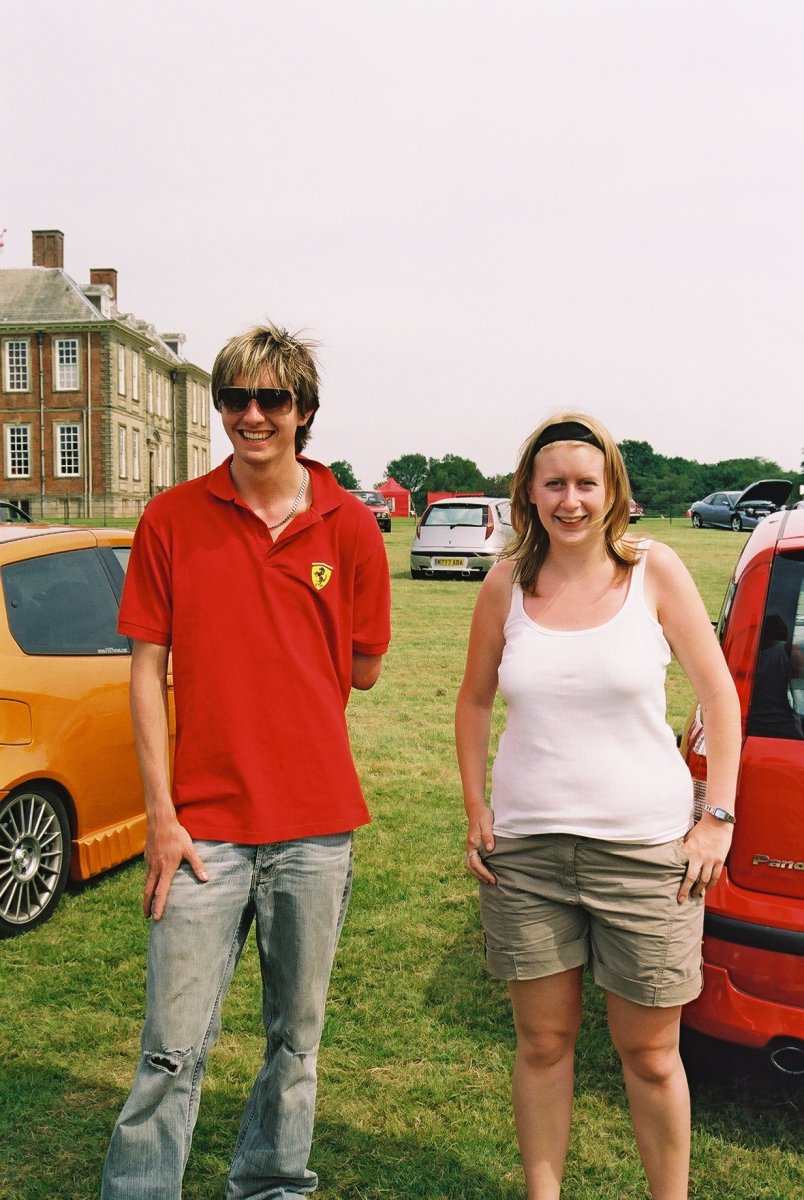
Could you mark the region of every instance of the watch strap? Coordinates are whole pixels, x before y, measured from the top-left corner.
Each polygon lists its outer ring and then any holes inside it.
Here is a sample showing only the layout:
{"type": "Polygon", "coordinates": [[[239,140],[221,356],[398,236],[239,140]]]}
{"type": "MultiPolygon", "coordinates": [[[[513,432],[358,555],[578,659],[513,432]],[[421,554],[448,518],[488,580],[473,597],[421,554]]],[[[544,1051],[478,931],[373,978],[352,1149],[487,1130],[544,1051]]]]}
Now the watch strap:
{"type": "Polygon", "coordinates": [[[701,806],[703,812],[707,812],[718,820],[725,823],[735,824],[736,820],[734,815],[723,808],[717,807],[705,803],[701,806]]]}

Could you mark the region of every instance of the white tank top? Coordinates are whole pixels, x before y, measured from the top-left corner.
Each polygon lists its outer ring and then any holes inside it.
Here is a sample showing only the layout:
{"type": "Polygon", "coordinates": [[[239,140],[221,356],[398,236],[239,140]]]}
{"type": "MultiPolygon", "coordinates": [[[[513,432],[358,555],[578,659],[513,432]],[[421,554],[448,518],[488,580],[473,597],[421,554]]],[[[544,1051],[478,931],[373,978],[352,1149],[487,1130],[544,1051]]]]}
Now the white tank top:
{"type": "Polygon", "coordinates": [[[541,627],[525,613],[522,589],[515,583],[504,631],[505,643],[499,670],[499,689],[509,709],[492,774],[493,831],[501,836],[516,837],[539,833],[564,832],[606,840],[657,844],[684,836],[693,822],[693,783],[666,719],[665,676],[672,655],[660,624],[649,612],[642,593],[649,543],[643,543],[637,565],[632,570],[626,599],[617,614],[601,626],[577,631],[558,631],[541,627]]]}

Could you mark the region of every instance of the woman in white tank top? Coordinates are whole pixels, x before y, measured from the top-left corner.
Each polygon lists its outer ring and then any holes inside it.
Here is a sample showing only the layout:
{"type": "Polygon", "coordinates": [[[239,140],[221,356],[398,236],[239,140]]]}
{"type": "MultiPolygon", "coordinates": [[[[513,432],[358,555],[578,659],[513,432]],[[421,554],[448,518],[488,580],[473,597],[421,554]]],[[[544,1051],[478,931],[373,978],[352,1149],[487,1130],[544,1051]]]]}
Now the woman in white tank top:
{"type": "Polygon", "coordinates": [[[488,971],[508,982],[518,1040],[512,1096],[529,1200],[558,1200],[570,1129],[575,1043],[581,1017],[581,979],[585,964],[605,992],[610,1032],[622,1062],[638,1148],[654,1200],[687,1200],[690,1134],[689,1094],[678,1050],[680,1008],[699,992],[703,894],[717,880],[730,845],[740,740],[737,696],[702,601],[686,568],[667,545],[627,541],[630,489],[622,457],[612,437],[600,423],[582,414],[562,414],[540,425],[522,449],[512,488],[512,519],[516,537],[481,587],[472,623],[466,668],[456,707],[456,741],[468,822],[465,865],[479,882],[488,971]],[[664,679],[672,650],[688,675],[705,715],[709,810],[693,825],[691,781],[665,718],[664,679]],[[491,712],[498,687],[507,704],[507,719],[493,771],[490,802],[486,792],[491,712]]]}

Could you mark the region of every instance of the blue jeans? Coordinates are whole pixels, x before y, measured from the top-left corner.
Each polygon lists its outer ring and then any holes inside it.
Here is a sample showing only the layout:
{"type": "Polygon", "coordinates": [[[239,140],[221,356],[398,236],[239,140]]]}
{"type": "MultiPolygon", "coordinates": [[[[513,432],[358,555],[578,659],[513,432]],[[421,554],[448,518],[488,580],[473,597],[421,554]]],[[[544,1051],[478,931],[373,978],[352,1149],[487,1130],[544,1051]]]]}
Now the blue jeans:
{"type": "Polygon", "coordinates": [[[262,975],[262,1012],[267,1041],[265,1057],[245,1107],[227,1185],[226,1200],[268,1200],[305,1195],[317,1187],[317,1176],[307,1168],[314,1121],[317,1055],[332,964],[351,889],[352,834],[348,833],[254,846],[204,841],[195,843],[211,877],[201,884],[185,862],[173,879],[164,916],[151,924],[147,970],[147,1012],[141,1040],[141,1057],[134,1084],[113,1131],[103,1173],[102,1200],[178,1200],[196,1118],[207,1057],[221,1030],[220,1009],[251,925],[254,921],[262,975]]]}

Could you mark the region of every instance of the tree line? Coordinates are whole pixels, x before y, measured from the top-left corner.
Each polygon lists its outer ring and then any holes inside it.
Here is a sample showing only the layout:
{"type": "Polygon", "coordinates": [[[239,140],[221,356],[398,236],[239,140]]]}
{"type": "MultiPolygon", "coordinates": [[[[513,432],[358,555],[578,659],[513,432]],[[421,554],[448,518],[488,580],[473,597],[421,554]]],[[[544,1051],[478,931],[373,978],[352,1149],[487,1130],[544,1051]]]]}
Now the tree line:
{"type": "MultiPolygon", "coordinates": [[[[513,474],[485,476],[475,461],[456,455],[448,454],[441,458],[429,457],[413,452],[387,462],[382,481],[391,477],[411,492],[415,511],[421,514],[426,506],[427,494],[431,492],[472,492],[495,496],[509,496],[513,474]]],[[[360,487],[350,463],[341,460],[328,464],[342,487],[355,488],[360,487]]]]}
{"type": "Polygon", "coordinates": [[[619,444],[630,478],[633,496],[647,512],[669,516],[683,515],[691,503],[717,491],[740,491],[759,479],[786,478],[793,482],[796,493],[797,473],[784,470],[778,463],[763,457],[750,457],[724,460],[711,464],[704,464],[678,456],[670,457],[659,454],[645,441],[625,440],[619,444]]]}
{"type": "MultiPolygon", "coordinates": [[[[778,463],[762,457],[730,459],[711,464],[704,464],[677,456],[669,457],[659,454],[646,441],[626,440],[619,443],[630,477],[633,496],[648,513],[670,516],[683,515],[692,502],[718,490],[741,490],[757,480],[771,478],[789,478],[796,484],[797,475],[781,468],[778,463]]],[[[416,512],[423,513],[428,492],[475,492],[497,496],[508,496],[513,474],[486,476],[472,459],[450,454],[435,459],[416,452],[390,460],[386,465],[383,479],[393,478],[411,492],[416,512]]],[[[360,487],[350,463],[340,460],[329,465],[342,487],[353,488],[360,487]]]]}

